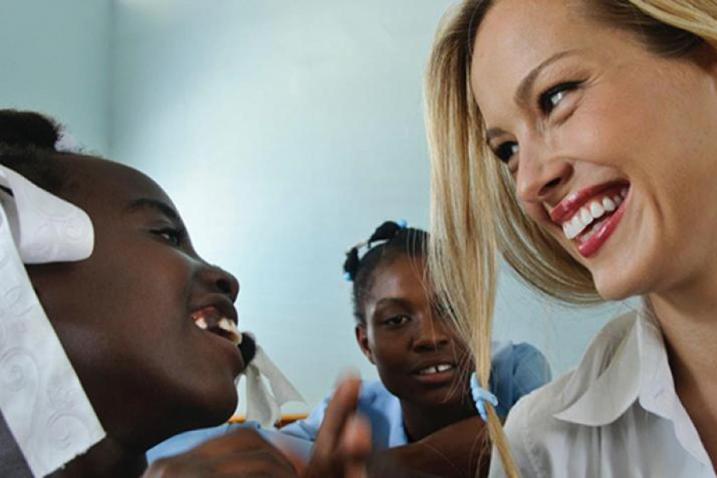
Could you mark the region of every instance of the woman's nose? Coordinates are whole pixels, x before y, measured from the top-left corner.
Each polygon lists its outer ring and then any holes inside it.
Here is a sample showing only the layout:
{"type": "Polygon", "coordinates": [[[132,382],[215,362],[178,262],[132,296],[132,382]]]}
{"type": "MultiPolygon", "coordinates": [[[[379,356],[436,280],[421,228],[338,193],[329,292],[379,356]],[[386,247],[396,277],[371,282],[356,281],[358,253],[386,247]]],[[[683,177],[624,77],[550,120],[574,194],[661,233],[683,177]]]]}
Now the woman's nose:
{"type": "Polygon", "coordinates": [[[521,144],[516,181],[516,193],[520,202],[527,203],[551,203],[559,200],[560,192],[573,174],[573,165],[563,157],[553,153],[544,144],[535,141],[531,142],[527,141],[521,144]]]}

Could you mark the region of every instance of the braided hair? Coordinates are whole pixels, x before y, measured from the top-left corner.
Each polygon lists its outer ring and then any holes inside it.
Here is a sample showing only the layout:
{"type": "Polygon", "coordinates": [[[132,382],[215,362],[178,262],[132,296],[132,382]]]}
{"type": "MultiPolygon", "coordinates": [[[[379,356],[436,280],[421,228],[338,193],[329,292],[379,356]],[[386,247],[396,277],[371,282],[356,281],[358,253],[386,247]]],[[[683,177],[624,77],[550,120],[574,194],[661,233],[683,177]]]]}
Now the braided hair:
{"type": "Polygon", "coordinates": [[[40,187],[56,194],[61,191],[67,180],[66,172],[59,162],[55,160],[54,156],[63,153],[56,151],[55,146],[60,136],[60,127],[51,119],[35,112],[0,109],[0,164],[15,171],[40,187]]]}
{"type": "Polygon", "coordinates": [[[386,221],[377,228],[367,241],[362,242],[354,246],[346,253],[346,257],[343,267],[346,279],[353,282],[353,301],[355,318],[361,324],[366,324],[366,319],[364,305],[369,291],[373,285],[375,273],[380,267],[389,265],[394,261],[402,256],[417,258],[425,257],[428,238],[428,232],[419,229],[409,228],[402,224],[391,221],[386,221]],[[358,251],[366,246],[368,250],[361,258],[358,251]]]}

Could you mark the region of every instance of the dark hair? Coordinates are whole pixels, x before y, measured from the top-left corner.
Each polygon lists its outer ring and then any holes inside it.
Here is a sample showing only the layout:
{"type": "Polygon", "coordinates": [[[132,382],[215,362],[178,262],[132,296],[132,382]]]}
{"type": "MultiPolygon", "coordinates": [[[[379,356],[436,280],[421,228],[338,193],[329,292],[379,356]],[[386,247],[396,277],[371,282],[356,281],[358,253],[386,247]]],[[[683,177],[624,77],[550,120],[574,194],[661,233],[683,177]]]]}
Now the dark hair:
{"type": "Polygon", "coordinates": [[[40,187],[54,193],[59,193],[66,181],[66,175],[64,170],[55,159],[53,155],[62,154],[55,150],[55,144],[60,136],[60,128],[52,119],[35,112],[1,109],[0,114],[0,164],[15,171],[40,187]]]}
{"type": "Polygon", "coordinates": [[[354,314],[357,321],[363,325],[366,321],[364,306],[366,295],[372,286],[376,270],[381,266],[388,265],[401,256],[418,257],[425,257],[428,238],[428,232],[419,229],[409,228],[392,221],[386,221],[377,228],[367,241],[359,243],[347,252],[343,268],[347,279],[353,281],[353,296],[354,314]],[[358,251],[364,246],[369,249],[361,258],[358,251]],[[374,246],[377,241],[381,243],[374,246]]]}

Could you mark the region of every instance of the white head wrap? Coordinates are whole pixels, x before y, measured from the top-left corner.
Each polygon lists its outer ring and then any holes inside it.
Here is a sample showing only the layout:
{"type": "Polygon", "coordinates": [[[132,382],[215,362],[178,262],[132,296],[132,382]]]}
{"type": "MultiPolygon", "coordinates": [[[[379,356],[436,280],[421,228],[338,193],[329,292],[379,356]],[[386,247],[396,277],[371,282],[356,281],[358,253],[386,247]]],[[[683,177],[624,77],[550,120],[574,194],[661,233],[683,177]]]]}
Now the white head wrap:
{"type": "Polygon", "coordinates": [[[9,168],[0,165],[0,288],[0,410],[7,425],[34,476],[47,476],[104,438],[105,433],[60,342],[35,293],[23,264],[37,264],[55,262],[79,261],[91,256],[95,237],[92,224],[87,214],[77,207],[39,188],[9,168]]]}

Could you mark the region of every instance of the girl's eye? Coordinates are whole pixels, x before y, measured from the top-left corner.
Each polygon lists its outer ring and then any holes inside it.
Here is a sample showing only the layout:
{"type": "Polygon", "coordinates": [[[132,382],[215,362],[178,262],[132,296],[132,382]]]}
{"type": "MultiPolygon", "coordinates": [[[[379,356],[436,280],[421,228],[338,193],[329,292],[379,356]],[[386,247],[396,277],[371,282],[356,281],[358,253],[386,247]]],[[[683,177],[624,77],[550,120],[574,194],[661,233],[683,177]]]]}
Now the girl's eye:
{"type": "Polygon", "coordinates": [[[494,153],[502,163],[509,163],[513,156],[518,153],[519,149],[518,143],[511,141],[507,141],[502,143],[494,150],[494,153]]]}
{"type": "Polygon", "coordinates": [[[394,316],[389,318],[384,321],[384,324],[389,326],[396,327],[400,326],[404,324],[410,320],[410,319],[411,318],[406,315],[397,315],[399,316],[394,316]]]}
{"type": "Polygon", "coordinates": [[[177,229],[171,228],[164,228],[152,232],[156,235],[160,237],[170,244],[176,247],[180,246],[182,242],[184,236],[182,231],[177,229]]]}
{"type": "Polygon", "coordinates": [[[576,89],[580,82],[573,81],[559,84],[549,89],[542,94],[540,96],[538,100],[538,106],[543,113],[548,114],[552,112],[567,95],[572,90],[576,89]]]}

